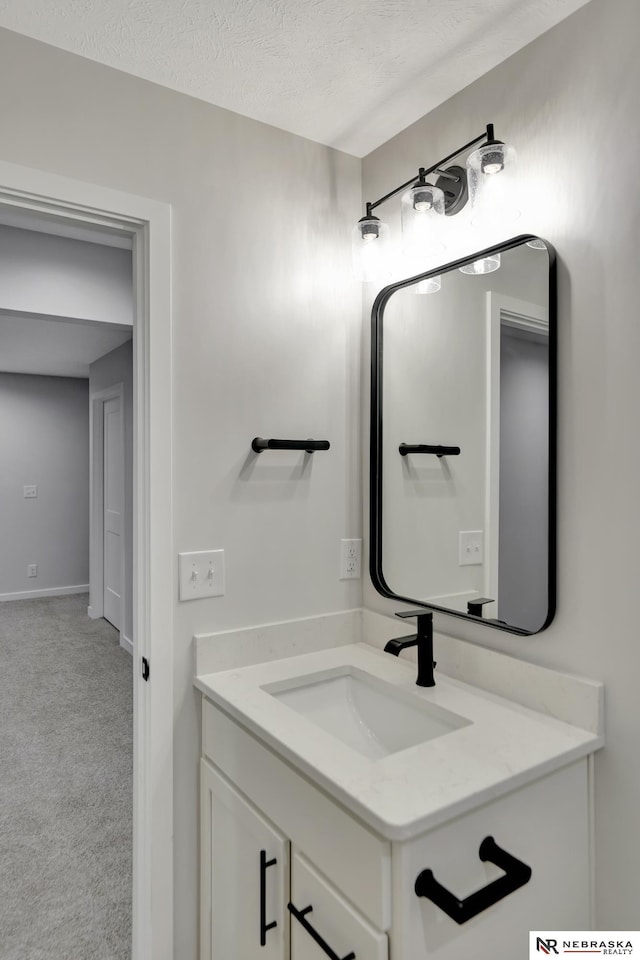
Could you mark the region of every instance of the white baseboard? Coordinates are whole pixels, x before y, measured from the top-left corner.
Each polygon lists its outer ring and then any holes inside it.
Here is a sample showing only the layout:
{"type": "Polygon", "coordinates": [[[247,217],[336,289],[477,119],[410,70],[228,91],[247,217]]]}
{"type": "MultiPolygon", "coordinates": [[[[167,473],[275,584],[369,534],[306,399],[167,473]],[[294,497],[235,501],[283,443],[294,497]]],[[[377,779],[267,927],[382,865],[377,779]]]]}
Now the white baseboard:
{"type": "Polygon", "coordinates": [[[102,612],[98,612],[92,605],[89,605],[87,609],[87,614],[90,619],[102,619],[102,612]]]}
{"type": "Polygon", "coordinates": [[[134,651],[133,642],[121,632],[120,635],[120,646],[128,652],[132,657],[134,651]]]}
{"type": "Polygon", "coordinates": [[[26,600],[47,597],[63,596],[89,592],[89,584],[78,585],[17,592],[0,594],[0,602],[18,600],[26,600]]]}

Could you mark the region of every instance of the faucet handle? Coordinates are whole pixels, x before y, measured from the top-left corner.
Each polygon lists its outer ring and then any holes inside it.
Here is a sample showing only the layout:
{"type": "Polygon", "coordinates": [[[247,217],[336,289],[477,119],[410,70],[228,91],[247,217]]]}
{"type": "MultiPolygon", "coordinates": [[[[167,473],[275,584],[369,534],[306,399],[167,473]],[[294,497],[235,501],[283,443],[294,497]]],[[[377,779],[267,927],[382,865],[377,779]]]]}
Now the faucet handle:
{"type": "Polygon", "coordinates": [[[467,602],[467,614],[483,618],[483,605],[494,602],[493,598],[479,597],[467,602]]]}
{"type": "Polygon", "coordinates": [[[427,610],[423,609],[419,609],[415,610],[396,612],[395,615],[400,618],[405,619],[405,618],[422,617],[424,616],[432,619],[433,615],[432,611],[427,610]]]}

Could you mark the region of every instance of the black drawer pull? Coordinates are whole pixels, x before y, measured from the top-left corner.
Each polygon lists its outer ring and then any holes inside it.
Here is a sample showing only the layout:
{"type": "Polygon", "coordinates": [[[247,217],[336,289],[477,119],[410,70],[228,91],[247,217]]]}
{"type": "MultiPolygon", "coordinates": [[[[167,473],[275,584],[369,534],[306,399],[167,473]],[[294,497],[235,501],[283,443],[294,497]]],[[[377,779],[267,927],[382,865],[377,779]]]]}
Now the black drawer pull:
{"type": "Polygon", "coordinates": [[[460,900],[436,880],[431,869],[423,870],[418,876],[415,883],[416,896],[428,898],[458,924],[463,924],[528,882],[532,874],[531,868],[498,846],[492,836],[488,836],[482,842],[479,849],[480,860],[491,862],[505,871],[505,875],[490,883],[485,887],[469,896],[464,900],[460,900]]]}
{"type": "Polygon", "coordinates": [[[267,860],[267,855],[265,850],[260,850],[260,944],[262,947],[266,946],[266,935],[269,930],[277,927],[277,920],[267,924],[266,919],[266,870],[277,863],[277,858],[267,860]]]}
{"type": "Polygon", "coordinates": [[[309,906],[300,911],[290,902],[287,907],[291,913],[298,921],[312,938],[321,948],[331,960],[356,960],[356,954],[352,952],[342,958],[338,956],[311,925],[306,919],[306,915],[312,912],[312,906],[309,906]]]}

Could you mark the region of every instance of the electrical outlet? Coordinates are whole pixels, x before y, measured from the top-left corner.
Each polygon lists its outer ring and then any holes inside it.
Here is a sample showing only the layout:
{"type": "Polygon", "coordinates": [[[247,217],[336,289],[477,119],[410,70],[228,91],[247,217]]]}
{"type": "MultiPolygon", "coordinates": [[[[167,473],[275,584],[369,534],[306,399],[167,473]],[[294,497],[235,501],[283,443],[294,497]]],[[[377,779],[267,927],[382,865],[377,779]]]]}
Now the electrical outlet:
{"type": "Polygon", "coordinates": [[[181,601],[224,595],[225,589],[225,566],[224,549],[219,550],[179,553],[179,593],[181,601]]]}
{"type": "Polygon", "coordinates": [[[38,490],[37,485],[23,485],[23,498],[37,498],[38,494],[38,490]]]}
{"type": "Polygon", "coordinates": [[[27,567],[27,578],[33,578],[37,577],[38,573],[38,568],[37,564],[29,564],[27,567]]]}
{"type": "Polygon", "coordinates": [[[340,579],[359,579],[361,576],[361,551],[362,543],[361,539],[343,539],[341,542],[340,567],[340,579]]]}
{"type": "Polygon", "coordinates": [[[483,531],[479,530],[459,531],[459,565],[481,565],[484,560],[484,538],[483,531]]]}

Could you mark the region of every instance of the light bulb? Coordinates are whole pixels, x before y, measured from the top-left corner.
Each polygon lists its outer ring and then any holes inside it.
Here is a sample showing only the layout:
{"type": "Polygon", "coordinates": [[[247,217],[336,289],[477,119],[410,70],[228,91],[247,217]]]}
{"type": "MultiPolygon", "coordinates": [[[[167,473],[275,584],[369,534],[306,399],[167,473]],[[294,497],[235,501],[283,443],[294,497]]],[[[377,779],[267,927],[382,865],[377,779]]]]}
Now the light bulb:
{"type": "Polygon", "coordinates": [[[433,205],[433,194],[431,189],[422,189],[419,187],[415,187],[411,189],[412,197],[413,207],[418,213],[426,212],[432,209],[433,205]]]}
{"type": "MultiPolygon", "coordinates": [[[[484,153],[480,160],[481,169],[484,174],[491,175],[501,172],[504,168],[504,158],[502,150],[498,149],[499,150],[490,150],[484,153]]],[[[505,146],[501,144],[500,147],[505,146]]]]}
{"type": "Polygon", "coordinates": [[[360,221],[360,230],[363,241],[368,242],[378,239],[379,235],[379,224],[371,220],[360,221]]]}

